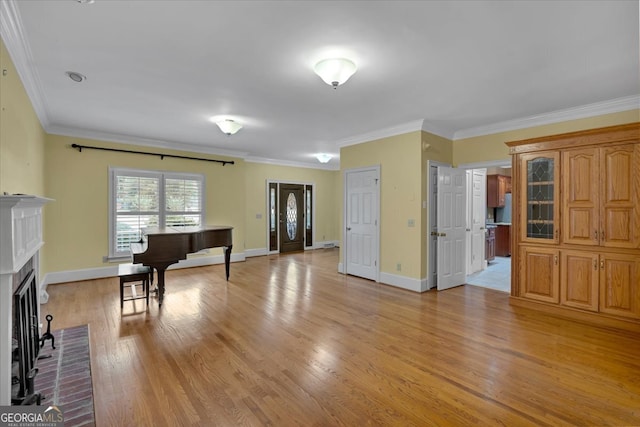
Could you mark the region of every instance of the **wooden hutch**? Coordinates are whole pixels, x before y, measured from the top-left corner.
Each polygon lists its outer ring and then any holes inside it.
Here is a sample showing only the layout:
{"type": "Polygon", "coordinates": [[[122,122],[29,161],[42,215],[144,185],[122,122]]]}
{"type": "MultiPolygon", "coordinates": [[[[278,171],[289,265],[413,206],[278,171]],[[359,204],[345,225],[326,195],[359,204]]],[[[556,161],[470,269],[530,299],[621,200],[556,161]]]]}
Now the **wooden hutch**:
{"type": "Polygon", "coordinates": [[[513,165],[512,270],[511,303],[599,324],[640,330],[640,123],[623,125],[520,141],[508,142],[513,165]]]}

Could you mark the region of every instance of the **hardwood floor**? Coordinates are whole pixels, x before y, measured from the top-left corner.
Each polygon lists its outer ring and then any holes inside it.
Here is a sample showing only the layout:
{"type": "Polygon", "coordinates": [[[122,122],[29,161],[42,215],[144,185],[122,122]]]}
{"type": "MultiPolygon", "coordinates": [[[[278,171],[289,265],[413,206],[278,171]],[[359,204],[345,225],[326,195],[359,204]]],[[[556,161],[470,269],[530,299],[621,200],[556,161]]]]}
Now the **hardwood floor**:
{"type": "Polygon", "coordinates": [[[507,293],[471,286],[463,286],[440,292],[414,293],[337,273],[338,249],[324,249],[280,256],[259,257],[232,264],[229,283],[224,280],[224,265],[168,271],[165,299],[161,309],[153,297],[148,312],[143,299],[126,303],[121,313],[117,278],[112,278],[48,286],[49,302],[42,306],[42,315],[53,314],[55,330],[89,323],[97,426],[200,426],[273,425],[277,426],[452,425],[558,426],[565,425],[640,425],[640,336],[634,333],[585,325],[509,305],[507,293]]]}

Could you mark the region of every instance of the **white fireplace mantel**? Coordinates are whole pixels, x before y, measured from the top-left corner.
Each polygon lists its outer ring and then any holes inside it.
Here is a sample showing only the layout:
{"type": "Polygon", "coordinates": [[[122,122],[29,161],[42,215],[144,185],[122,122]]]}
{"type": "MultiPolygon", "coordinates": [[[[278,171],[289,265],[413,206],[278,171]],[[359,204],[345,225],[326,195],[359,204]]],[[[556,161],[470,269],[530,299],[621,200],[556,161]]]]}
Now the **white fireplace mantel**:
{"type": "Polygon", "coordinates": [[[13,277],[31,258],[35,257],[34,267],[36,279],[39,283],[38,252],[43,245],[42,224],[42,207],[53,199],[27,195],[1,195],[0,200],[0,406],[11,405],[11,357],[13,277]]]}

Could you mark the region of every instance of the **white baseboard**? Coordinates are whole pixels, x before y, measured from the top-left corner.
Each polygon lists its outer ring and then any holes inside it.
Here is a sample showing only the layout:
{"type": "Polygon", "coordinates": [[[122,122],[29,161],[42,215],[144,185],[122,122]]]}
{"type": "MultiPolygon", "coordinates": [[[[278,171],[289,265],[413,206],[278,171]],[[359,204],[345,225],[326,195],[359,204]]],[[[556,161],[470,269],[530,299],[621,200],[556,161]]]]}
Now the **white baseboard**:
{"type": "MultiPolygon", "coordinates": [[[[383,272],[380,272],[379,277],[379,282],[388,285],[417,292],[426,292],[429,288],[428,278],[419,279],[415,279],[383,272]]],[[[344,274],[345,274],[344,265],[341,261],[338,265],[338,272],[344,274]]]]}
{"type": "MultiPolygon", "coordinates": [[[[118,264],[112,266],[87,269],[75,270],[47,273],[44,277],[41,284],[41,289],[46,290],[47,285],[52,284],[114,277],[118,275],[118,264]]],[[[176,264],[171,265],[168,270],[220,264],[224,263],[224,255],[217,255],[215,256],[207,256],[195,257],[180,261],[176,264]]],[[[236,262],[245,261],[245,253],[231,253],[231,263],[236,262]]]]}
{"type": "Polygon", "coordinates": [[[427,279],[416,279],[392,274],[383,272],[380,272],[380,282],[389,285],[409,290],[416,292],[424,292],[428,289],[427,286],[427,279]]]}
{"type": "Polygon", "coordinates": [[[268,255],[269,253],[266,248],[255,248],[253,249],[245,249],[245,254],[246,258],[252,257],[263,256],[268,255]]]}
{"type": "Polygon", "coordinates": [[[334,248],[339,247],[339,241],[337,240],[333,240],[335,241],[330,241],[316,242],[313,246],[314,249],[321,249],[334,248]]]}

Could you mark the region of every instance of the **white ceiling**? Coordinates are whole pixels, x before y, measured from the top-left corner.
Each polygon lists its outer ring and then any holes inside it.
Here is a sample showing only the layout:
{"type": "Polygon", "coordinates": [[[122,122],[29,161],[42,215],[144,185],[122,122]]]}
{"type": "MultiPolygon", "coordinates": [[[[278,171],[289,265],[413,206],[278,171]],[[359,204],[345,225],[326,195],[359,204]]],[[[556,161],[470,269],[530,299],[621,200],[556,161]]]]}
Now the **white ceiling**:
{"type": "MultiPolygon", "coordinates": [[[[97,0],[92,4],[81,4],[76,0],[2,1],[2,35],[46,132],[237,156],[256,161],[319,166],[312,154],[324,151],[338,156],[340,146],[387,134],[422,129],[453,139],[539,117],[553,118],[553,112],[592,111],[639,108],[639,1],[167,1],[97,0]],[[313,64],[331,54],[349,57],[359,69],[347,83],[334,90],[313,73],[313,64]],[[223,115],[236,119],[245,127],[234,136],[225,136],[208,118],[223,115]],[[85,83],[74,83],[65,75],[68,70],[87,75],[85,83]]],[[[339,160],[334,158],[326,168],[338,168],[339,160]]]]}

